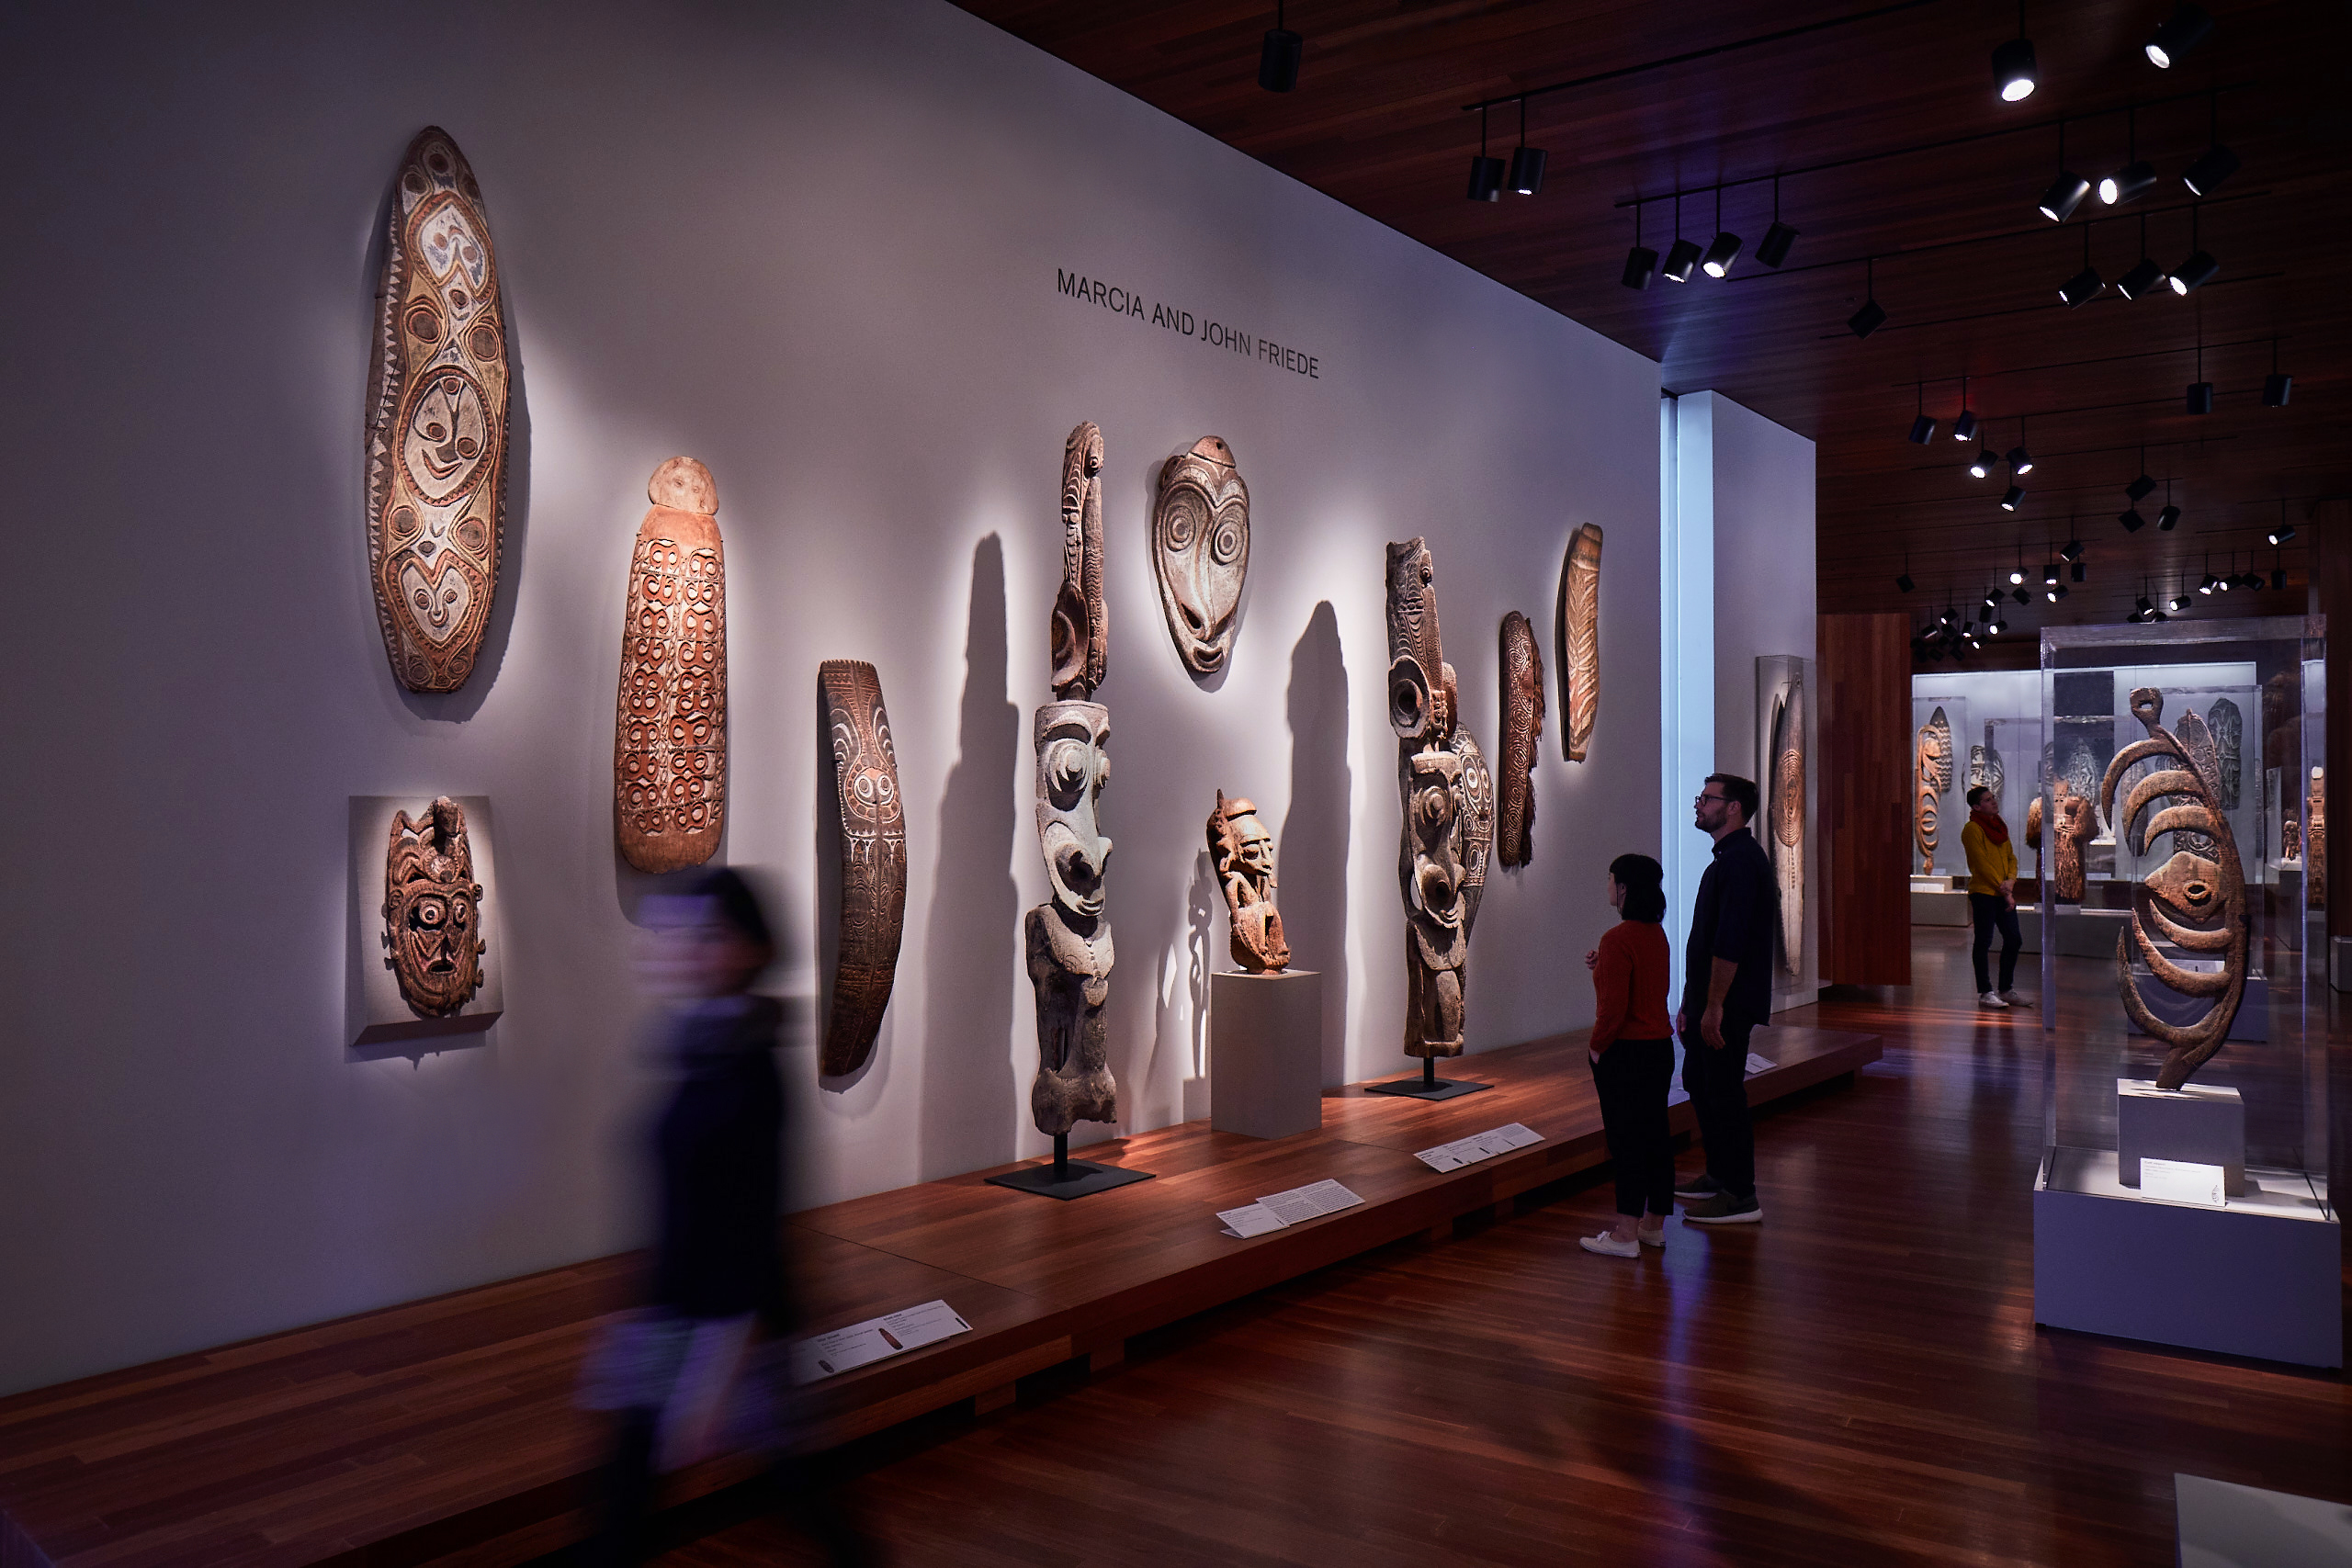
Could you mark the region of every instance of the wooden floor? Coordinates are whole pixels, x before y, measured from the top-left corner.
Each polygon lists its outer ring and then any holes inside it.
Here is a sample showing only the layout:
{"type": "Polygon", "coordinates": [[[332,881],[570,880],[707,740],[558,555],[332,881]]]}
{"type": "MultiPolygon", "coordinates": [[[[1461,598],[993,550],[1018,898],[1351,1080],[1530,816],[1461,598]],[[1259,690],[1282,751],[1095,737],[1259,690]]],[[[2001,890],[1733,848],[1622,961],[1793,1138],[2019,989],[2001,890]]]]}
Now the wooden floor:
{"type": "MultiPolygon", "coordinates": [[[[626,1299],[635,1263],[605,1259],[0,1400],[0,1568],[90,1565],[516,1562],[583,1533],[582,1485],[601,1458],[598,1426],[571,1406],[579,1361],[598,1316],[626,1299]]],[[[1089,1157],[1152,1171],[1157,1179],[1066,1204],[984,1184],[978,1173],[797,1213],[790,1224],[814,1330],[944,1297],[975,1332],[824,1382],[817,1390],[817,1438],[830,1446],[949,1405],[969,1414],[1013,1402],[1017,1379],[1115,1365],[1129,1337],[1409,1235],[1442,1235],[1460,1215],[1508,1213],[1515,1198],[1593,1168],[1606,1157],[1580,1035],[1475,1056],[1450,1069],[1492,1089],[1439,1105],[1344,1089],[1326,1097],[1323,1130],[1264,1142],[1188,1123],[1086,1149],[1089,1157]],[[1244,1241],[1223,1233],[1215,1212],[1327,1177],[1345,1181],[1365,1203],[1297,1228],[1244,1241]],[[1516,1120],[1545,1141],[1455,1172],[1432,1172],[1411,1152],[1516,1120]]],[[[1805,1027],[1758,1032],[1754,1048],[1779,1065],[1749,1079],[1751,1098],[1769,1101],[1852,1073],[1879,1056],[1873,1036],[1805,1027]]],[[[688,1495],[741,1479],[745,1467],[722,1462],[686,1477],[688,1495]]]]}
{"type": "MultiPolygon", "coordinates": [[[[1219,1564],[1427,1568],[1433,1564],[2171,1564],[2175,1471],[2352,1503],[2352,1391],[2344,1379],[2036,1329],[2032,1319],[2030,1196],[2040,1142],[2041,1034],[2038,1015],[1979,1014],[1969,995],[1964,932],[1920,930],[1911,990],[1852,996],[1812,1009],[1821,1025],[1883,1033],[1886,1055],[1849,1092],[1803,1097],[1758,1122],[1763,1225],[1729,1231],[1671,1224],[1666,1250],[1626,1262],[1577,1249],[1612,1207],[1607,1185],[1584,1185],[1449,1242],[1391,1245],[1134,1340],[1118,1368],[1027,1380],[1017,1405],[982,1417],[920,1421],[845,1450],[846,1492],[889,1562],[1119,1568],[1219,1564]]],[[[737,1494],[685,1511],[669,1568],[816,1561],[755,1498],[737,1494]]],[[[2113,1010],[2100,964],[2063,960],[2061,1033],[2113,1010]]],[[[2349,1048],[2336,1046],[2335,1104],[2345,1106],[2349,1048]]]]}

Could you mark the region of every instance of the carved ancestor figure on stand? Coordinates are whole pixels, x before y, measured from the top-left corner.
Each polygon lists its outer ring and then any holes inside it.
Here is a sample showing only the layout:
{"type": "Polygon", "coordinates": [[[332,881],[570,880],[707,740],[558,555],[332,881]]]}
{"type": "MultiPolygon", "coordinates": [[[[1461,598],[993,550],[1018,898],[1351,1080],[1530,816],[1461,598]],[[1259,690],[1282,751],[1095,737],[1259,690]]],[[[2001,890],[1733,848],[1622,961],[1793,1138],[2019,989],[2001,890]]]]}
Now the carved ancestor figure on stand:
{"type": "Polygon", "coordinates": [[[481,936],[482,887],[475,879],[464,808],[452,798],[439,795],[421,817],[413,820],[405,811],[396,811],[388,836],[383,915],[388,957],[403,999],[422,1017],[444,1017],[461,1012],[481,987],[485,944],[481,936]]]}
{"type": "Polygon", "coordinates": [[[837,954],[820,1065],[820,1075],[837,1077],[857,1071],[872,1050],[891,994],[903,931],[907,873],[906,823],[890,727],[874,665],[863,661],[836,660],[820,663],[818,693],[828,728],[841,833],[842,879],[837,954]]]}
{"type": "Polygon", "coordinates": [[[2075,794],[2068,781],[2063,778],[2054,781],[2052,799],[2057,820],[2050,831],[2056,841],[2052,892],[2056,901],[2080,905],[2086,891],[2084,847],[2097,832],[2097,821],[2089,797],[2075,794]]]}
{"type": "Polygon", "coordinates": [[[1153,562],[1168,626],[1182,660],[1193,675],[1209,676],[1225,666],[1237,628],[1237,615],[1248,568],[1250,543],[1250,498],[1227,442],[1212,434],[1166,461],[1159,473],[1152,531],[1153,562]]]}
{"type": "Polygon", "coordinates": [[[1555,650],[1560,690],[1562,742],[1567,761],[1584,761],[1596,723],[1599,694],[1598,601],[1603,536],[1600,527],[1588,523],[1576,529],[1563,566],[1555,614],[1555,650]]]}
{"type": "Polygon", "coordinates": [[[1478,745],[1459,723],[1456,673],[1442,659],[1431,557],[1422,538],[1387,546],[1388,699],[1391,726],[1399,738],[1398,782],[1403,810],[1398,870],[1407,919],[1407,1000],[1404,1053],[1426,1060],[1458,1055],[1463,1050],[1467,947],[1483,890],[1493,830],[1493,785],[1487,766],[1478,745]]]}
{"type": "Polygon", "coordinates": [[[2310,771],[2310,787],[2305,806],[2306,818],[2305,827],[2307,907],[2317,909],[2326,908],[2326,820],[2324,807],[2324,767],[2314,766],[2310,771]]]}
{"type": "Polygon", "coordinates": [[[1917,733],[1915,759],[1916,800],[1915,808],[1915,834],[1922,858],[1922,874],[1932,875],[1938,841],[1940,800],[1951,788],[1952,744],[1949,722],[1940,705],[1917,733]]]}
{"type": "Polygon", "coordinates": [[[509,368],[500,286],[481,188],[447,132],[428,127],[410,144],[396,178],[371,364],[366,438],[366,505],[370,572],[387,654],[395,676],[413,692],[445,693],[459,689],[473,671],[490,615],[499,570],[508,437],[509,368]]]}
{"type": "Polygon", "coordinates": [[[2226,697],[2215,700],[2206,714],[2206,726],[2212,739],[2219,763],[2219,807],[2225,811],[2239,810],[2242,798],[2244,717],[2237,705],[2226,697]]]}
{"type": "Polygon", "coordinates": [[[2036,852],[2035,876],[2038,883],[2043,874],[2042,853],[2043,844],[2043,804],[2041,796],[2037,795],[2030,801],[2028,807],[2025,831],[2027,846],[2036,852]]]}
{"type": "Polygon", "coordinates": [[[650,507],[639,529],[631,557],[616,721],[615,808],[616,841],[628,862],[641,872],[662,873],[704,863],[718,847],[725,817],[727,691],[725,568],[715,482],[705,466],[691,457],[673,457],[657,468],[647,487],[650,507]]]}
{"type": "Polygon", "coordinates": [[[2221,801],[2220,763],[2211,734],[2193,710],[2181,716],[2177,733],[2162,727],[2163,694],[2152,687],[2132,692],[2130,707],[2148,736],[2114,755],[2100,783],[2099,807],[2136,858],[2147,853],[2149,840],[2168,832],[2216,845],[2216,859],[2182,849],[2132,887],[2132,919],[2117,941],[2116,973],[2123,1007],[2141,1030],[2168,1049],[2154,1083],[2160,1090],[2177,1090],[2221,1047],[2245,994],[2249,942],[2246,898],[2237,848],[2221,801]],[[2177,1025],[2157,1018],[2143,1001],[2131,964],[2134,950],[2156,980],[2180,995],[2214,998],[2212,1008],[2193,1024],[2177,1025]],[[2114,799],[2119,783],[2133,764],[2153,757],[2174,765],[2140,779],[2117,813],[2114,799]],[[2165,956],[2164,946],[2222,961],[2221,973],[2188,970],[2165,956]]]}
{"type": "Polygon", "coordinates": [[[2281,846],[2279,858],[2282,863],[2300,863],[2301,857],[2301,834],[2300,818],[2290,813],[2284,818],[2281,824],[2281,846]]]}
{"type": "Polygon", "coordinates": [[[1230,922],[1229,948],[1235,963],[1247,972],[1278,972],[1287,967],[1289,953],[1274,897],[1277,888],[1272,838],[1258,817],[1254,804],[1246,798],[1226,796],[1219,790],[1216,806],[1206,821],[1206,838],[1214,869],[1226,897],[1230,922]]]}
{"type": "Polygon", "coordinates": [[[1532,862],[1532,831],[1535,810],[1532,779],[1544,717],[1544,669],[1536,639],[1527,618],[1516,610],[1508,613],[1500,625],[1500,771],[1497,784],[1498,851],[1505,866],[1523,866],[1532,862]]]}

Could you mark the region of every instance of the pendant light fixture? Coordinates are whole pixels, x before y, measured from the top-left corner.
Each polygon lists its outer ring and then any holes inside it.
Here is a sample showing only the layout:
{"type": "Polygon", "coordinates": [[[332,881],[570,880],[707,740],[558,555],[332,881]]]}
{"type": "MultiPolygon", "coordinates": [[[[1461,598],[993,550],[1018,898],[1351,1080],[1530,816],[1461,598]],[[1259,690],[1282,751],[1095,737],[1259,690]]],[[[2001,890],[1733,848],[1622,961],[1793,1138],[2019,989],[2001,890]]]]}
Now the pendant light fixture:
{"type": "Polygon", "coordinates": [[[1987,442],[1981,445],[1978,452],[1969,464],[1968,471],[1972,477],[1980,479],[1988,478],[1997,458],[1993,449],[1987,442]]]}
{"type": "Polygon", "coordinates": [[[2007,512],[2015,513],[2021,505],[2026,493],[2021,486],[2012,483],[2007,488],[2000,502],[2001,509],[2007,512]]]}
{"type": "Polygon", "coordinates": [[[2190,608],[2193,602],[2188,592],[2185,577],[2177,583],[2174,592],[2165,602],[2165,607],[2169,612],[2177,614],[2190,608]]]}
{"type": "Polygon", "coordinates": [[[2218,263],[2199,243],[2201,205],[2192,205],[2192,255],[2168,276],[2174,294],[2185,297],[2208,281],[2218,272],[2218,263]]]}
{"type": "Polygon", "coordinates": [[[2273,344],[2273,367],[2266,379],[2262,398],[2262,406],[2268,408],[2282,408],[2288,406],[2291,393],[2292,377],[2278,371],[2278,338],[2274,334],[2273,344]]]}
{"type": "Polygon", "coordinates": [[[2280,546],[2295,538],[2295,530],[2288,521],[2288,502],[2282,497],[2280,502],[2280,522],[2267,533],[2266,541],[2275,546],[2280,546]]]}
{"type": "Polygon", "coordinates": [[[2214,592],[2218,581],[2210,571],[2210,551],[2203,558],[2204,568],[2197,590],[2199,595],[2209,597],[2214,592]]]}
{"type": "Polygon", "coordinates": [[[1299,34],[1287,30],[1283,21],[1284,0],[1278,0],[1276,27],[1263,36],[1258,81],[1262,90],[1286,94],[1296,86],[1303,53],[1303,39],[1299,34]]]}
{"type": "Polygon", "coordinates": [[[2241,159],[2218,141],[2218,89],[2211,95],[2209,148],[2189,164],[2183,175],[2184,182],[2192,194],[2200,197],[2208,196],[2241,166],[2241,159]]]}
{"type": "Polygon", "coordinates": [[[1520,100],[1520,141],[1511,159],[1506,184],[1515,194],[1531,197],[1538,193],[1542,186],[1547,157],[1546,151],[1527,145],[1527,99],[1523,95],[1520,100]]]}
{"type": "Polygon", "coordinates": [[[2143,444],[2141,449],[2141,473],[2125,487],[2125,492],[2130,500],[2136,504],[2154,490],[2156,482],[2146,470],[2145,456],[2146,448],[2143,444]]]}
{"type": "Polygon", "coordinates": [[[2022,101],[2035,91],[2038,76],[2034,45],[2025,35],[2024,4],[2019,0],[2018,37],[1996,47],[1992,55],[1992,71],[1996,90],[2003,101],[2012,103],[2022,101]]]}
{"type": "Polygon", "coordinates": [[[2166,502],[2157,516],[2156,525],[2159,531],[2169,532],[2174,530],[2181,515],[2181,509],[2171,502],[2171,480],[2168,477],[2165,483],[2165,487],[2166,502]]]}
{"type": "Polygon", "coordinates": [[[2032,471],[2034,461],[2025,443],[2025,416],[2019,415],[2018,445],[2009,450],[2006,456],[2013,476],[2020,477],[2032,471]]]}
{"type": "Polygon", "coordinates": [[[2202,373],[2201,300],[2198,309],[2196,360],[2197,378],[2186,388],[2184,402],[2186,414],[2193,415],[2211,415],[2214,402],[2214,388],[2211,382],[2204,378],[2202,373]]]}
{"type": "Polygon", "coordinates": [[[1780,175],[1773,175],[1773,220],[1756,253],[1756,258],[1760,264],[1778,269],[1783,263],[1800,232],[1780,220],[1780,175]]]}
{"type": "Polygon", "coordinates": [[[2285,573],[2283,570],[2283,551],[2275,553],[2274,559],[2274,568],[2270,575],[2269,586],[2274,592],[2283,590],[2287,585],[2285,573]]]}
{"type": "Polygon", "coordinates": [[[1501,192],[1505,173],[1503,162],[1487,154],[1488,110],[1483,104],[1480,107],[1480,151],[1473,159],[1466,195],[1471,201],[1498,202],[1501,192]]]}
{"type": "Polygon", "coordinates": [[[1874,257],[1866,258],[1866,299],[1864,304],[1848,320],[1849,330],[1859,339],[1866,339],[1887,321],[1887,313],[1876,301],[1874,296],[1874,257]]]}
{"type": "Polygon", "coordinates": [[[2135,533],[2146,525],[2148,520],[2134,507],[2129,509],[2119,514],[2118,520],[2126,533],[2135,533]]]}
{"type": "Polygon", "coordinates": [[[1904,570],[1895,580],[1895,585],[1900,592],[1907,594],[1914,591],[1916,584],[1908,570],[1908,551],[1906,547],[1905,553],[1905,565],[1904,570]]]}
{"type": "Polygon", "coordinates": [[[1962,408],[1955,421],[1953,430],[1955,440],[1964,443],[1976,435],[1978,428],[1978,419],[1969,407],[1968,389],[1968,377],[1962,376],[1962,408]]]}
{"type": "Polygon", "coordinates": [[[2058,125],[2060,171],[2057,177],[2046,190],[2038,205],[2038,211],[2054,222],[2064,223],[2090,192],[2089,183],[2065,167],[2065,120],[2061,118],[2058,125]]]}
{"type": "Polygon", "coordinates": [[[1726,276],[1741,247],[1741,238],[1722,227],[1722,202],[1723,187],[1718,184],[1715,192],[1717,231],[1706,250],[1702,265],[1710,276],[1719,279],[1726,276]]]}
{"type": "Polygon", "coordinates": [[[2204,40],[2212,30],[2213,21],[2210,15],[2195,4],[2184,3],[2177,6],[2170,17],[2159,26],[2144,47],[2145,55],[2158,69],[2169,69],[2204,40]]]}
{"type": "Polygon", "coordinates": [[[1634,205],[1636,219],[1635,243],[1629,253],[1621,279],[1623,286],[1634,290],[1646,290],[1655,279],[1659,259],[1657,252],[1641,243],[1641,229],[1642,201],[1637,196],[1634,205]]]}
{"type": "Polygon", "coordinates": [[[2149,256],[2146,241],[2147,216],[2143,211],[2140,220],[2141,258],[2114,286],[2126,299],[2136,299],[2160,285],[2164,279],[2163,268],[2149,256]]]}
{"type": "Polygon", "coordinates": [[[1696,243],[1682,237],[1679,229],[1679,205],[1681,193],[1678,191],[1674,197],[1676,220],[1676,237],[1662,271],[1664,276],[1678,283],[1687,283],[1701,255],[1701,249],[1696,243]]]}
{"type": "Polygon", "coordinates": [[[2008,577],[2008,581],[2013,587],[2024,584],[2025,577],[2022,566],[2022,544],[2020,540],[2018,546],[2018,563],[2008,577]]]}
{"type": "Polygon", "coordinates": [[[1915,383],[1917,411],[1907,437],[1912,443],[1925,446],[1932,441],[1936,427],[1936,421],[1924,413],[1924,383],[1915,383]]]}
{"type": "Polygon", "coordinates": [[[2158,178],[2153,164],[2138,158],[2136,152],[2136,106],[2127,107],[2127,163],[2122,168],[2102,178],[2098,188],[2102,204],[2111,207],[2136,199],[2154,187],[2158,178]]]}
{"type": "Polygon", "coordinates": [[[2087,222],[2082,230],[2084,269],[2062,286],[2059,292],[2062,300],[2071,308],[2078,307],[2102,291],[2104,285],[2102,278],[2090,261],[2090,226],[2087,222]]]}

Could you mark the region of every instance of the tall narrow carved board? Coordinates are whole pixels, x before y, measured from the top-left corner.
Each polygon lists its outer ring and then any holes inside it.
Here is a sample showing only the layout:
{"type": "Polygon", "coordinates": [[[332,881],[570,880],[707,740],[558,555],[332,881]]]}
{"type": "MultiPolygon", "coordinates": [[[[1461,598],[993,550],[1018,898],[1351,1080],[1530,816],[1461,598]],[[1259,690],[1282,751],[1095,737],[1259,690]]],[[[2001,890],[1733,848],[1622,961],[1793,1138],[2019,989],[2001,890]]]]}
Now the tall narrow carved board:
{"type": "Polygon", "coordinates": [[[481,193],[469,167],[445,130],[428,127],[411,145],[398,170],[371,366],[367,436],[367,515],[370,572],[389,660],[397,678],[413,692],[446,693],[460,688],[475,668],[492,607],[499,569],[508,432],[509,371],[499,282],[481,193]]]}
{"type": "Polygon", "coordinates": [[[829,730],[841,827],[842,881],[838,949],[820,1059],[820,1074],[834,1077],[857,1071],[871,1053],[891,995],[903,931],[907,873],[905,818],[891,731],[875,667],[862,660],[832,660],[820,665],[819,697],[829,730]]]}
{"type": "Polygon", "coordinates": [[[1806,815],[1806,758],[1803,677],[1798,673],[1776,698],[1770,718],[1767,820],[1769,834],[1768,851],[1779,887],[1781,920],[1780,960],[1782,971],[1792,977],[1803,975],[1804,913],[1804,904],[1806,815]]]}
{"type": "Polygon", "coordinates": [[[704,465],[681,456],[662,463],[648,484],[650,509],[638,531],[632,551],[616,716],[615,813],[616,843],[630,865],[651,874],[702,864],[714,852],[725,829],[727,698],[725,567],[715,483],[704,465]]]}
{"type": "Polygon", "coordinates": [[[1496,849],[1505,867],[1520,867],[1532,862],[1532,829],[1536,810],[1532,775],[1540,752],[1540,737],[1544,719],[1544,669],[1536,637],[1525,615],[1513,609],[1504,616],[1498,631],[1500,675],[1500,768],[1496,776],[1496,849]]]}
{"type": "Polygon", "coordinates": [[[1603,531],[1593,524],[1584,524],[1574,534],[1562,570],[1555,618],[1555,651],[1560,691],[1561,728],[1565,757],[1573,761],[1585,761],[1597,718],[1599,690],[1598,600],[1603,531]]]}

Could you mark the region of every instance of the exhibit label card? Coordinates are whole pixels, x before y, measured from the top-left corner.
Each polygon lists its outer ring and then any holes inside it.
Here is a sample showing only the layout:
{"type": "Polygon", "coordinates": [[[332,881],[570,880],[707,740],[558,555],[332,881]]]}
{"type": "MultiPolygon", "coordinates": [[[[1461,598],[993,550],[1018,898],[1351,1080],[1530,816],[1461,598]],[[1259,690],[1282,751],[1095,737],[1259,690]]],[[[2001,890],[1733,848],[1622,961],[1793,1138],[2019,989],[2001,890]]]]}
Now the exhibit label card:
{"type": "Polygon", "coordinates": [[[1777,1063],[1752,1052],[1747,1055],[1746,1064],[1746,1075],[1751,1076],[1772,1069],[1777,1066],[1777,1063]]]}
{"type": "Polygon", "coordinates": [[[1225,1222],[1237,1236],[1246,1238],[1287,1227],[1284,1222],[1261,1203],[1253,1203],[1232,1210],[1218,1212],[1217,1217],[1225,1222]]]}
{"type": "Polygon", "coordinates": [[[1254,1203],[1217,1213],[1237,1235],[1244,1238],[1287,1227],[1361,1204],[1364,1200],[1337,1181],[1329,1179],[1258,1199],[1254,1203]]]}
{"type": "Polygon", "coordinates": [[[1458,1168],[1544,1141],[1543,1136],[1523,1125],[1514,1122],[1417,1153],[1416,1157],[1434,1169],[1442,1172],[1458,1168]]]}
{"type": "Polygon", "coordinates": [[[2222,1166],[2144,1156],[2141,1159],[2142,1192],[2148,1199],[2225,1208],[2224,1169],[2222,1166]]]}
{"type": "Polygon", "coordinates": [[[943,1301],[935,1301],[814,1337],[792,1347],[791,1375],[795,1384],[805,1384],[970,1331],[970,1325],[943,1301]]]}

